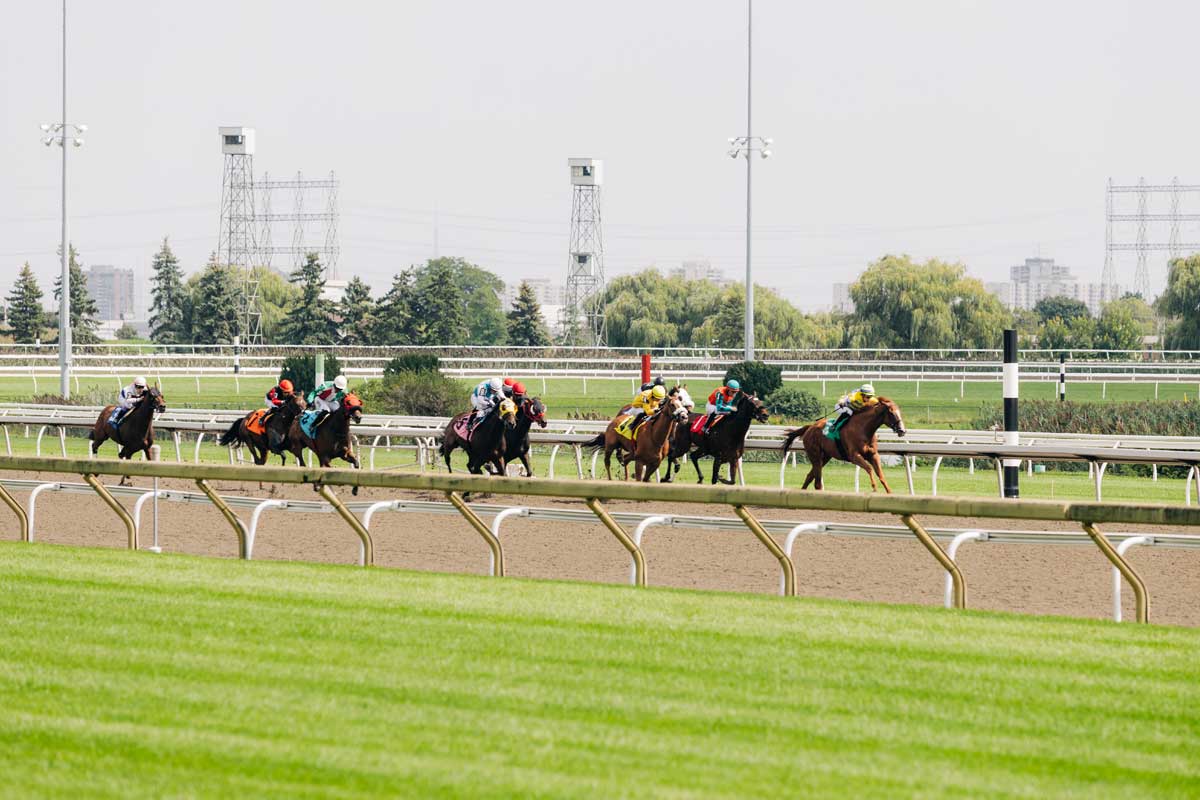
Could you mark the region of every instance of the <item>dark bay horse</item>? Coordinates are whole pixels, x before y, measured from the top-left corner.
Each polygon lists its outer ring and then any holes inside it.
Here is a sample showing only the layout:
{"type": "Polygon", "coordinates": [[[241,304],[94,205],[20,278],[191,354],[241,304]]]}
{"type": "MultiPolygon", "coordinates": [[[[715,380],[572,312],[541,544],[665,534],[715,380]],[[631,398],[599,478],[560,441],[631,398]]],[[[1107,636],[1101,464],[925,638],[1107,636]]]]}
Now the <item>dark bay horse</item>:
{"type": "Polygon", "coordinates": [[[737,407],[706,432],[692,433],[689,424],[686,432],[690,448],[690,458],[696,470],[699,484],[704,482],[704,477],[700,470],[699,459],[710,456],[714,458],[711,484],[722,483],[733,484],[738,463],[742,455],[747,434],[752,421],[767,422],[770,413],[761,400],[753,394],[744,393],[738,398],[737,407]],[[721,466],[726,463],[730,464],[730,480],[719,478],[721,466]]]}
{"type": "Polygon", "coordinates": [[[604,448],[606,475],[611,480],[611,458],[614,451],[620,450],[619,459],[624,471],[624,478],[628,480],[628,465],[631,460],[635,463],[635,481],[647,482],[668,455],[672,436],[678,425],[686,423],[688,413],[679,396],[671,394],[663,402],[659,409],[638,426],[636,440],[631,440],[616,431],[630,415],[620,414],[610,422],[604,432],[582,446],[594,449],[604,448]]]}
{"type": "Polygon", "coordinates": [[[547,425],[545,405],[540,398],[534,397],[523,401],[519,408],[514,426],[505,436],[506,448],[504,455],[504,461],[506,465],[519,460],[524,467],[527,476],[532,477],[533,473],[528,457],[530,448],[529,433],[534,422],[544,429],[547,425]]]}
{"type": "Polygon", "coordinates": [[[785,456],[795,439],[800,438],[811,466],[801,488],[807,488],[813,481],[817,490],[823,489],[822,472],[824,465],[835,458],[862,467],[870,478],[873,491],[877,490],[875,476],[879,478],[886,492],[892,492],[883,475],[881,462],[877,447],[877,430],[885,424],[902,438],[906,431],[898,406],[889,399],[880,396],[875,403],[854,413],[840,430],[840,442],[832,440],[824,434],[825,418],[806,426],[788,431],[782,448],[785,456]]]}
{"type": "Polygon", "coordinates": [[[503,475],[505,471],[506,438],[516,425],[517,407],[511,399],[505,398],[499,405],[498,410],[488,413],[471,432],[470,439],[464,439],[456,430],[461,420],[469,417],[473,412],[465,412],[453,417],[444,429],[439,450],[445,460],[448,471],[452,472],[451,454],[454,449],[461,448],[468,453],[468,471],[474,474],[483,474],[484,464],[490,464],[496,474],[503,475]]]}
{"type": "MultiPolygon", "coordinates": [[[[121,447],[118,456],[122,459],[131,459],[133,454],[140,450],[144,453],[147,461],[150,457],[150,448],[153,444],[153,415],[166,410],[165,402],[158,386],[148,387],[142,400],[121,419],[118,427],[114,429],[108,421],[116,405],[106,406],[101,412],[93,428],[89,433],[92,455],[97,454],[100,446],[110,438],[121,447]]],[[[123,485],[126,480],[127,476],[121,480],[123,485]]]]}
{"type": "Polygon", "coordinates": [[[259,413],[261,409],[249,413],[244,417],[234,422],[226,433],[222,434],[218,442],[222,445],[245,445],[251,452],[255,465],[264,465],[272,452],[280,456],[282,464],[286,465],[287,461],[286,457],[289,447],[289,434],[292,422],[307,407],[302,392],[292,393],[280,408],[268,410],[263,418],[265,431],[262,435],[254,432],[247,427],[251,417],[259,413]]]}
{"type": "MultiPolygon", "coordinates": [[[[330,467],[333,459],[337,458],[352,464],[356,470],[361,468],[353,449],[349,425],[360,423],[363,415],[362,400],[350,392],[343,399],[338,409],[329,413],[316,430],[315,437],[308,437],[301,425],[301,417],[297,416],[291,423],[287,439],[287,447],[301,465],[304,448],[308,448],[315,453],[320,467],[330,467]]],[[[359,487],[355,486],[351,493],[357,495],[359,487]]],[[[314,491],[320,489],[314,484],[314,491]]]]}

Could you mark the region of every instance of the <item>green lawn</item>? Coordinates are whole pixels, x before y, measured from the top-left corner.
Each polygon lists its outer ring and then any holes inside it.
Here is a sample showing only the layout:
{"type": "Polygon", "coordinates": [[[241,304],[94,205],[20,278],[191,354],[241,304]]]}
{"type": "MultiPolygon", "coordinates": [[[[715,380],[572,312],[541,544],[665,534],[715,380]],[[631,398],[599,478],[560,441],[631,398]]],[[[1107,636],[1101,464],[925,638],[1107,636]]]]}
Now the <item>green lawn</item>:
{"type": "Polygon", "coordinates": [[[626,796],[749,797],[785,796],[1198,796],[1200,631],[923,608],[359,569],[294,563],[244,562],[5,542],[0,547],[0,794],[11,797],[142,796],[626,796]]]}

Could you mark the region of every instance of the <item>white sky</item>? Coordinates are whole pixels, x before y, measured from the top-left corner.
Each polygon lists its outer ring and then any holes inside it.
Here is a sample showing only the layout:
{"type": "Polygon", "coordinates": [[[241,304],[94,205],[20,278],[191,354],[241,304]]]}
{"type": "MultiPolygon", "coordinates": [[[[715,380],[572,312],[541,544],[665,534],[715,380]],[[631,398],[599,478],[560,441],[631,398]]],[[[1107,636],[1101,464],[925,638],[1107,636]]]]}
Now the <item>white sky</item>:
{"type": "MultiPolygon", "coordinates": [[[[256,172],[340,175],[342,275],[359,274],[380,289],[397,270],[433,255],[433,208],[439,209],[440,254],[464,256],[511,279],[565,274],[570,198],[567,156],[605,158],[604,212],[608,275],[706,257],[733,278],[742,276],[745,166],[726,157],[726,140],[745,128],[745,3],[736,2],[357,2],[246,0],[241,4],[69,1],[69,116],[90,125],[85,148],[70,153],[72,239],[87,262],[146,268],[161,236],[169,234],[188,271],[199,269],[216,245],[222,164],[217,125],[248,125],[257,128],[256,172]]],[[[963,261],[981,279],[1005,279],[1008,266],[1038,253],[1070,266],[1085,280],[1098,280],[1104,257],[1104,181],[1199,181],[1194,33],[1200,29],[1200,4],[1188,2],[757,2],[755,6],[755,133],[775,138],[774,158],[755,163],[755,282],[775,287],[804,309],[829,305],[831,282],[848,279],[885,251],[963,261]]],[[[0,290],[26,259],[49,286],[58,238],[58,152],[40,146],[38,124],[60,116],[60,17],[57,2],[5,2],[0,47],[0,290]]],[[[1161,285],[1166,257],[1154,257],[1152,275],[1161,285]]],[[[1132,284],[1133,260],[1122,263],[1120,282],[1132,284]]]]}

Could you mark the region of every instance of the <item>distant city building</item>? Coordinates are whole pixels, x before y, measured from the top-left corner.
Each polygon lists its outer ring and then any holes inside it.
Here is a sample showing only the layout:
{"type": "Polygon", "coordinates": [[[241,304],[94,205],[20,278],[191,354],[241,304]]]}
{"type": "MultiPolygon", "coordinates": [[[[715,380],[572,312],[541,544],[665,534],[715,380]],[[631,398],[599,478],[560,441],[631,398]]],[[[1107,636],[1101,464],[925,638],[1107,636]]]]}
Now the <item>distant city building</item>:
{"type": "Polygon", "coordinates": [[[526,283],[531,287],[545,317],[547,306],[562,307],[565,303],[565,287],[549,278],[525,278],[525,279],[506,282],[505,288],[501,295],[501,301],[505,312],[511,310],[519,294],[521,283],[526,283]]]}
{"type": "Polygon", "coordinates": [[[84,270],[88,292],[97,304],[99,320],[116,321],[130,319],[135,315],[135,283],[133,270],[109,265],[94,265],[84,270]]]}
{"type": "Polygon", "coordinates": [[[1052,297],[1066,297],[1084,302],[1092,315],[1099,315],[1104,304],[1120,297],[1124,291],[1117,285],[1106,287],[1100,283],[1082,283],[1073,275],[1068,267],[1056,265],[1053,259],[1043,258],[1029,258],[1021,265],[1011,267],[1009,282],[990,282],[985,284],[985,288],[1009,308],[1028,310],[1034,308],[1040,300],[1052,297]]]}
{"type": "Polygon", "coordinates": [[[1015,284],[1011,281],[999,281],[995,282],[984,282],[985,290],[998,298],[1005,307],[1011,309],[1015,307],[1015,284]]]}
{"type": "Polygon", "coordinates": [[[338,279],[327,279],[320,294],[321,299],[334,303],[340,302],[344,297],[349,281],[338,279]]]}
{"type": "Polygon", "coordinates": [[[851,284],[843,282],[838,282],[833,284],[832,293],[832,311],[849,314],[854,312],[854,304],[850,294],[850,288],[851,284]]]}
{"type": "Polygon", "coordinates": [[[728,282],[722,270],[713,266],[709,260],[690,260],[683,261],[680,267],[671,269],[668,273],[668,277],[675,277],[690,281],[701,280],[707,280],[723,286],[728,282]]]}

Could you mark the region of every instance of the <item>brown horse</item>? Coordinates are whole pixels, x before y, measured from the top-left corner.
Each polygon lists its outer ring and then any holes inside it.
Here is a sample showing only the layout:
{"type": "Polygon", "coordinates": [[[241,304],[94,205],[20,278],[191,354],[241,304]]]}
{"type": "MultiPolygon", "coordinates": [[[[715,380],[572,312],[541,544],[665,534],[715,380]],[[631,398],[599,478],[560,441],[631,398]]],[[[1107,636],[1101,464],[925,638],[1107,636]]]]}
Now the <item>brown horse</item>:
{"type": "MultiPolygon", "coordinates": [[[[131,459],[133,454],[140,450],[144,453],[146,459],[150,460],[150,448],[153,444],[153,415],[166,410],[166,406],[158,386],[148,387],[141,401],[121,419],[117,428],[113,427],[108,420],[116,406],[111,404],[103,409],[88,436],[91,441],[91,451],[93,455],[97,454],[99,448],[106,440],[111,439],[121,447],[118,456],[122,459],[131,459]]],[[[126,484],[128,476],[124,476],[121,481],[122,485],[126,484]]]]}
{"type": "Polygon", "coordinates": [[[628,480],[628,465],[631,460],[635,463],[635,481],[648,482],[668,454],[672,436],[678,424],[685,423],[689,415],[678,395],[671,394],[665,399],[661,408],[638,426],[636,440],[631,440],[616,431],[618,427],[631,415],[621,414],[611,421],[604,432],[582,446],[594,449],[604,448],[606,475],[611,480],[611,458],[614,451],[621,450],[619,458],[624,471],[624,478],[628,480]]]}
{"type": "Polygon", "coordinates": [[[517,420],[517,406],[511,399],[504,398],[494,413],[489,413],[474,426],[469,439],[462,438],[455,429],[460,421],[470,416],[474,411],[464,412],[453,417],[445,427],[439,449],[444,458],[448,471],[452,472],[451,454],[454,449],[461,448],[468,453],[468,471],[474,474],[483,474],[483,467],[490,464],[496,474],[503,475],[506,467],[505,456],[507,449],[507,437],[511,435],[517,420]]]}
{"type": "MultiPolygon", "coordinates": [[[[354,453],[350,432],[350,425],[360,423],[363,415],[362,400],[350,392],[343,399],[338,409],[329,413],[316,430],[315,437],[308,437],[301,425],[301,417],[297,416],[291,423],[287,441],[288,449],[296,458],[301,465],[304,448],[310,449],[316,454],[320,467],[330,467],[333,459],[337,458],[352,464],[355,469],[362,469],[354,453]]],[[[359,487],[355,486],[351,493],[357,495],[359,487]]],[[[318,486],[314,484],[314,490],[319,490],[318,486]]]]}
{"type": "Polygon", "coordinates": [[[876,490],[876,475],[887,492],[892,492],[884,477],[877,447],[877,430],[885,424],[901,437],[907,433],[899,409],[895,402],[880,396],[875,403],[854,413],[840,430],[840,441],[834,441],[824,434],[825,418],[809,425],[788,431],[782,448],[785,456],[796,438],[801,438],[811,467],[802,487],[806,488],[815,481],[816,490],[823,490],[822,473],[824,465],[834,458],[854,464],[865,470],[871,481],[872,491],[876,490]]]}
{"type": "MultiPolygon", "coordinates": [[[[699,458],[710,456],[714,458],[712,484],[719,482],[733,484],[736,471],[744,449],[745,440],[752,421],[765,422],[769,419],[769,409],[753,394],[745,393],[739,397],[734,411],[728,414],[706,432],[692,433],[689,424],[687,432],[690,449],[690,458],[696,470],[699,483],[703,483],[704,477],[700,470],[699,458]],[[719,478],[721,465],[725,463],[730,464],[730,480],[719,478]]],[[[664,480],[669,482],[670,472],[664,480]]]]}
{"type": "Polygon", "coordinates": [[[252,416],[260,413],[261,409],[249,413],[244,417],[233,422],[229,430],[220,437],[219,443],[224,446],[245,445],[251,452],[255,465],[264,465],[271,453],[278,455],[283,465],[287,463],[286,457],[289,447],[289,433],[293,421],[307,406],[302,392],[296,392],[288,396],[284,404],[280,408],[267,410],[259,424],[264,428],[264,433],[260,434],[249,429],[248,424],[252,416]]]}

